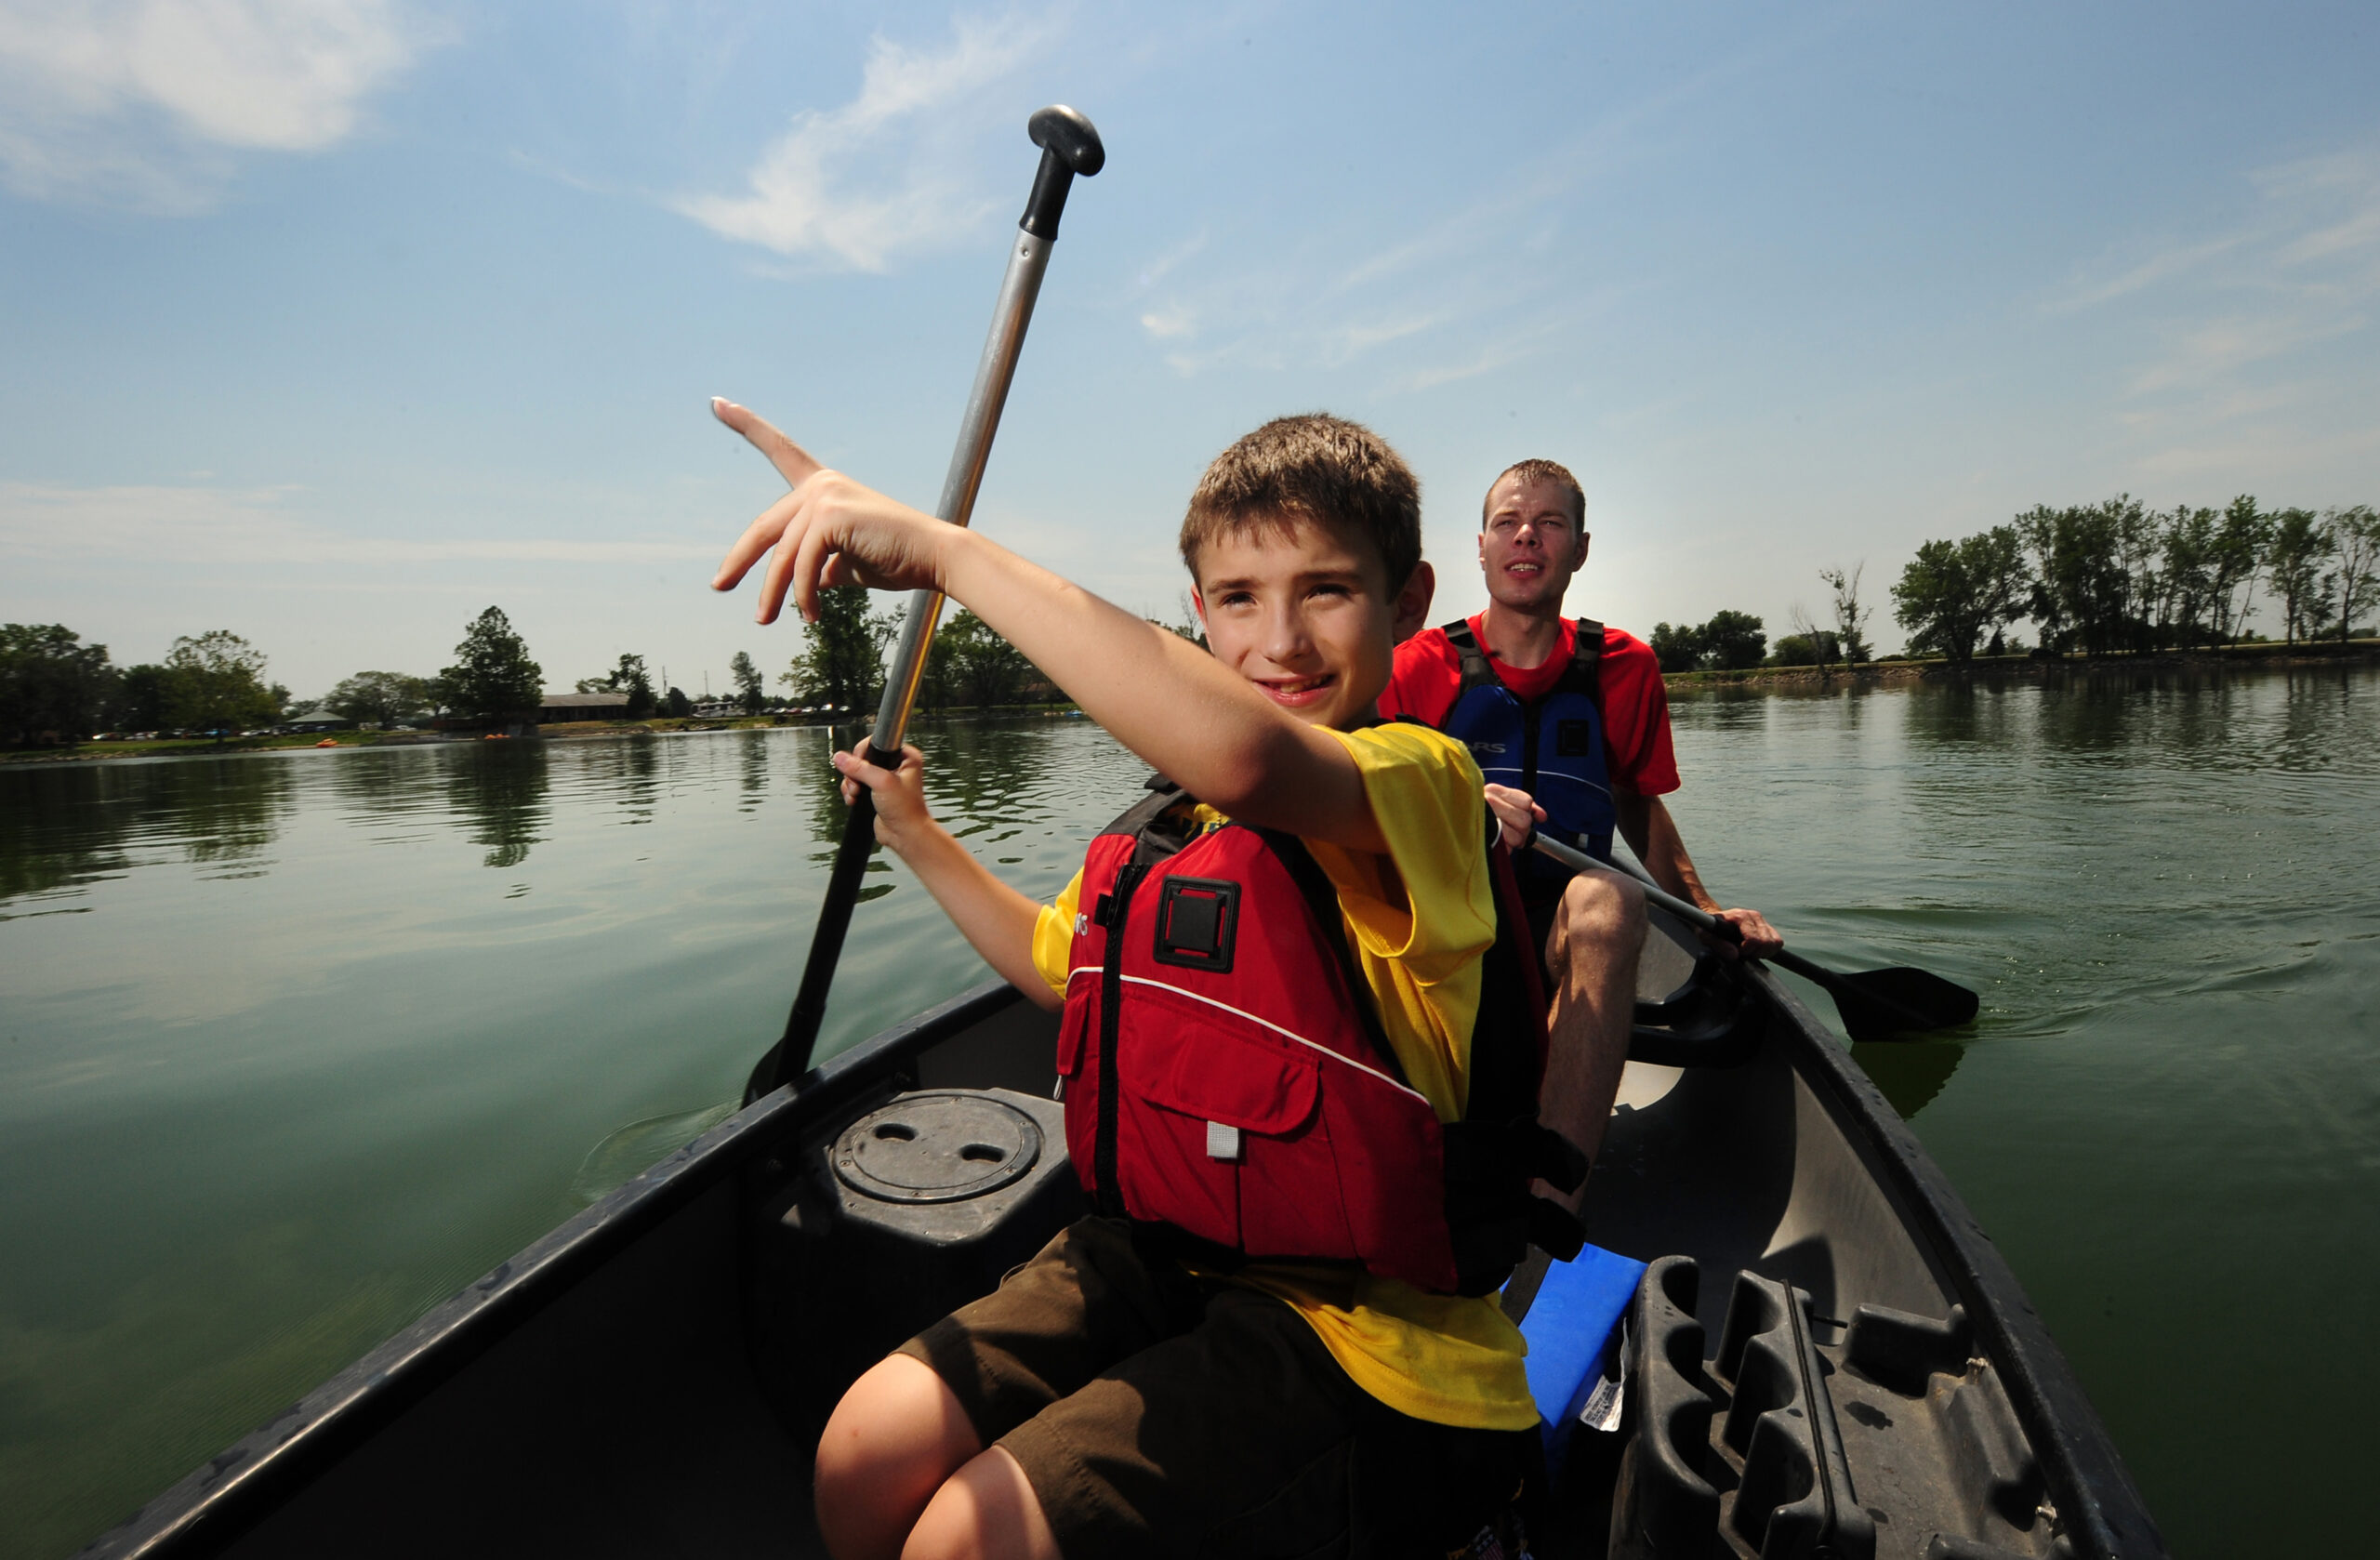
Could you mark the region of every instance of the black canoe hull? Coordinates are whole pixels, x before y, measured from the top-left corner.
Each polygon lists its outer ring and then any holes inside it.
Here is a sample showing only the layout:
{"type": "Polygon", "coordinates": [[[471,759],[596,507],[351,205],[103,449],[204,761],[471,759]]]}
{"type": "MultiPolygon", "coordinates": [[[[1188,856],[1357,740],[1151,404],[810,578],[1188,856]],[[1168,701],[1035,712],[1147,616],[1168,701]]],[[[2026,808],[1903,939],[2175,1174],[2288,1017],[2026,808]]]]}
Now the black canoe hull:
{"type": "MultiPolygon", "coordinates": [[[[174,1487],[85,1553],[112,1556],[509,1553],[775,1555],[819,1553],[806,1507],[809,1440],[838,1383],[912,1324],[968,1296],[879,1289],[792,1194],[843,1123],[908,1090],[1002,1089],[1047,1099],[1054,1022],[1002,986],[986,986],[880,1035],[747,1107],[541,1238],[174,1487]]],[[[1814,1371],[1832,1382],[1845,1476],[1877,1513],[1875,1554],[2161,1556],[2162,1544],[2103,1428],[2009,1269],[1899,1117],[1824,1027],[1767,972],[1690,971],[1676,937],[1647,963],[1668,1000],[1639,1005],[1643,1029],[1585,1210],[1595,1243],[1639,1259],[1690,1255],[1703,1276],[1669,1325],[1717,1345],[1738,1271],[1783,1282],[1805,1295],[1814,1371]],[[1851,1368],[1845,1326],[1861,1305],[1911,1318],[1966,1317],[1951,1353],[1890,1387],[1890,1370],[1851,1368]]],[[[1620,1460],[1618,1436],[1576,1441],[1540,1555],[1605,1553],[1617,1461],[1644,1499],[1650,1443],[1620,1460]]],[[[1740,1470],[1689,1447],[1720,1486],[1740,1470]]],[[[1012,1225],[1063,1217],[1049,1195],[1012,1225]]],[[[1031,1245],[1046,1232],[1015,1227],[1001,1238],[1031,1245]]],[[[1638,1329],[1655,1326],[1640,1294],[1638,1329]]]]}

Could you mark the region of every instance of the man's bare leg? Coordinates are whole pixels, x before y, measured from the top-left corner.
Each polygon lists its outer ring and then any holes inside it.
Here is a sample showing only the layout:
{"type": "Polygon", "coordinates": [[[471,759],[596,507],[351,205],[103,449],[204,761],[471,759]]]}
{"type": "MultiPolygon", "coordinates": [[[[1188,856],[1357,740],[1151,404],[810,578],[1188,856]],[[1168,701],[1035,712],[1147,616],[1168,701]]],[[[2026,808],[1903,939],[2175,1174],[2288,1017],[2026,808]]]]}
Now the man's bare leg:
{"type": "MultiPolygon", "coordinates": [[[[1642,890],[1633,880],[1610,871],[1591,870],[1576,876],[1567,888],[1549,934],[1546,958],[1552,979],[1551,1040],[1539,1117],[1593,1158],[1599,1150],[1626,1060],[1646,919],[1642,890]]],[[[1540,1183],[1537,1190],[1576,1211],[1585,1188],[1566,1196],[1540,1183]]]]}

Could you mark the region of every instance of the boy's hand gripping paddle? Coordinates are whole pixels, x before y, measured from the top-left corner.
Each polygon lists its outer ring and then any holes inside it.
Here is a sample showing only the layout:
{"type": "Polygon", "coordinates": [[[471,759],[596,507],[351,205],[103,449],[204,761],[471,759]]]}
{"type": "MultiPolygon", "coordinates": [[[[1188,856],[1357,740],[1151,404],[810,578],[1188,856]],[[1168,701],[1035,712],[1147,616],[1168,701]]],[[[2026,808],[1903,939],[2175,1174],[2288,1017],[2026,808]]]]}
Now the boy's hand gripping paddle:
{"type": "MultiPolygon", "coordinates": [[[[1027,132],[1042,154],[1010,258],[936,514],[962,527],[969,522],[1072,180],[1099,173],[1104,162],[1104,143],[1089,120],[1072,108],[1051,105],[1031,115],[1027,132]]],[[[800,986],[783,1038],[756,1070],[747,1099],[768,1093],[808,1066],[874,839],[873,793],[863,787],[849,812],[800,986]]],[[[934,590],[913,592],[870,742],[869,760],[882,768],[898,767],[907,721],[945,598],[934,590]]]]}
{"type": "MultiPolygon", "coordinates": [[[[1851,1038],[1863,1041],[1897,1038],[1908,1033],[1956,1027],[1973,1021],[1980,1009],[1977,993],[1924,970],[1905,966],[1842,974],[1781,948],[1769,958],[1824,987],[1833,998],[1851,1038]]],[[[1741,936],[1734,925],[1667,892],[1633,864],[1600,860],[1539,833],[1530,842],[1537,850],[1575,871],[1597,866],[1623,872],[1644,884],[1646,899],[1709,934],[1736,943],[1741,936]]]]}

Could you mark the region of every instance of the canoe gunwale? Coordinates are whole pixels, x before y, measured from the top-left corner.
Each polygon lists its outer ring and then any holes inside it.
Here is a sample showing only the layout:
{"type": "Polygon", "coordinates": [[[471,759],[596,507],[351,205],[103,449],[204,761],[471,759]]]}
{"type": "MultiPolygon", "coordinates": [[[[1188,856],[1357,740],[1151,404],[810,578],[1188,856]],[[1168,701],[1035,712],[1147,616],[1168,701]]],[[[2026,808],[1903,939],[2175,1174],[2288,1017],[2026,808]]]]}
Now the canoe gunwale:
{"type": "Polygon", "coordinates": [[[1823,1023],[1765,965],[1747,964],[1742,972],[1788,1023],[1797,1069],[1858,1131],[1918,1235],[1950,1282],[2042,1466],[2065,1538],[2080,1560],[2160,1560],[2169,1553],[2100,1417],[2006,1261],[1915,1134],[1823,1023]]]}
{"type": "Polygon", "coordinates": [[[530,1320],[592,1272],[725,1177],[822,1115],[861,1099],[911,1066],[921,1052],[1022,1000],[1012,986],[994,981],[865,1040],[739,1111],[529,1244],[156,1497],[132,1517],[79,1553],[92,1560],[197,1556],[218,1553],[385,1426],[530,1320]]]}

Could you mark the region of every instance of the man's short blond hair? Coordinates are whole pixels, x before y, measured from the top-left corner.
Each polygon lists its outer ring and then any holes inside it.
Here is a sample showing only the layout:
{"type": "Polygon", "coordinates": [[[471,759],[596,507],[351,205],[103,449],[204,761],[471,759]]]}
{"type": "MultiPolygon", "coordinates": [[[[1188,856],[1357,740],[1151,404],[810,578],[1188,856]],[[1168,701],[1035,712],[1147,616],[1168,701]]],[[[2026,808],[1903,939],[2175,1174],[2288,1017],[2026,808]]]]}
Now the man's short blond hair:
{"type": "Polygon", "coordinates": [[[1523,485],[1539,482],[1550,483],[1566,496],[1574,523],[1583,532],[1585,501],[1582,488],[1571,472],[1557,462],[1540,458],[1529,458],[1513,465],[1497,476],[1482,501],[1482,526],[1484,531],[1490,512],[1488,506],[1496,487],[1509,478],[1517,478],[1523,485]]]}
{"type": "Polygon", "coordinates": [[[1202,548],[1218,535],[1250,530],[1285,532],[1302,521],[1368,548],[1384,564],[1387,590],[1393,597],[1411,575],[1422,554],[1419,480],[1389,443],[1362,425],[1321,412],[1275,418],[1235,442],[1212,461],[1191,496],[1180,536],[1181,555],[1196,579],[1202,548]]]}

